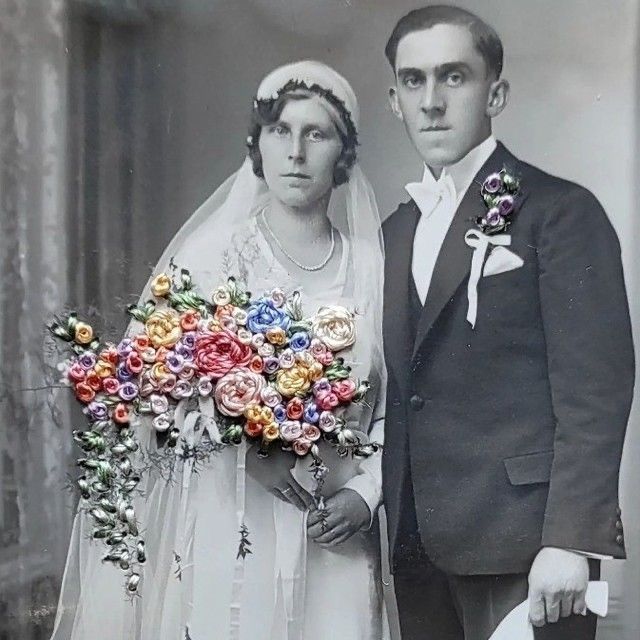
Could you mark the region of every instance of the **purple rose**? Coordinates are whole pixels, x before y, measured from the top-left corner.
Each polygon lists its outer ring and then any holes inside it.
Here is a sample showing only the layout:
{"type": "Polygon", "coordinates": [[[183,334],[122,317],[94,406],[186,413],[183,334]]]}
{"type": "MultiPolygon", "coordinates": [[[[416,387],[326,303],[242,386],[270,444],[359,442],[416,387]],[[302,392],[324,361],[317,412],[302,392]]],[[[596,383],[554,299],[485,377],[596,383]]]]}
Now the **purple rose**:
{"type": "Polygon", "coordinates": [[[507,216],[514,212],[514,198],[509,195],[505,195],[500,198],[497,207],[501,216],[507,216]]]}
{"type": "Polygon", "coordinates": [[[495,208],[490,209],[486,216],[486,221],[490,226],[495,227],[502,223],[503,219],[500,213],[499,209],[494,207],[495,208]]]}
{"type": "Polygon", "coordinates": [[[192,348],[188,347],[187,345],[182,343],[178,343],[173,350],[175,353],[183,358],[183,360],[193,360],[193,355],[192,348]]]}
{"type": "Polygon", "coordinates": [[[169,370],[175,374],[179,374],[182,370],[184,366],[184,359],[181,355],[174,353],[169,353],[166,358],[165,363],[169,370]]]}
{"type": "Polygon", "coordinates": [[[108,419],[108,410],[107,406],[103,402],[93,401],[88,404],[87,409],[88,413],[92,419],[98,421],[102,421],[108,419]]]}
{"type": "Polygon", "coordinates": [[[503,185],[502,179],[499,173],[494,173],[487,177],[484,182],[482,187],[485,192],[492,194],[498,193],[502,189],[503,185]]]}
{"type": "Polygon", "coordinates": [[[194,349],[196,340],[196,332],[190,331],[183,334],[180,341],[187,349],[192,350],[194,349]]]}
{"type": "Polygon", "coordinates": [[[299,352],[304,350],[308,348],[310,344],[310,339],[308,334],[304,331],[300,331],[293,334],[293,335],[290,339],[289,344],[290,348],[295,352],[299,352]]]}
{"type": "Polygon", "coordinates": [[[122,362],[122,363],[118,365],[116,372],[117,378],[122,382],[126,382],[132,380],[134,374],[126,367],[126,363],[122,362]]]}
{"type": "Polygon", "coordinates": [[[122,384],[118,392],[119,397],[126,402],[129,402],[136,398],[138,394],[138,387],[134,383],[130,382],[126,382],[122,384]]]}
{"type": "Polygon", "coordinates": [[[270,356],[263,359],[263,368],[264,372],[268,375],[273,375],[279,368],[280,364],[278,358],[274,356],[270,356]]]}
{"type": "Polygon", "coordinates": [[[304,421],[313,424],[317,423],[319,419],[319,414],[317,410],[317,405],[313,402],[308,402],[305,407],[303,417],[304,421]]]}
{"type": "Polygon", "coordinates": [[[246,326],[253,333],[266,333],[268,329],[275,328],[280,328],[286,331],[289,328],[291,320],[287,314],[276,307],[273,300],[268,298],[262,298],[256,302],[252,303],[248,310],[246,326]]]}
{"type": "Polygon", "coordinates": [[[132,340],[128,338],[124,338],[117,346],[117,352],[121,358],[126,358],[133,349],[132,340]]]}
{"type": "Polygon", "coordinates": [[[84,370],[88,370],[92,368],[95,364],[97,359],[95,354],[89,351],[85,351],[78,357],[77,361],[84,370]]]}
{"type": "Polygon", "coordinates": [[[313,393],[316,397],[321,397],[331,392],[331,385],[329,381],[325,378],[321,378],[314,384],[312,389],[313,393]]]}

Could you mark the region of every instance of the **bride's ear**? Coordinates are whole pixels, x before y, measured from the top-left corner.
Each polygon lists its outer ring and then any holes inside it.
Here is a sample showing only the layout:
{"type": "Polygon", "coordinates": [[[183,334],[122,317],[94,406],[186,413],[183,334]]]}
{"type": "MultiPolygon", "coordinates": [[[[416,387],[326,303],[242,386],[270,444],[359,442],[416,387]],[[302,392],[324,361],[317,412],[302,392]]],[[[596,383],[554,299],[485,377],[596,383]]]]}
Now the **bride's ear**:
{"type": "Polygon", "coordinates": [[[401,110],[399,104],[397,93],[395,86],[389,87],[389,103],[394,114],[399,120],[403,121],[403,115],[401,110]]]}

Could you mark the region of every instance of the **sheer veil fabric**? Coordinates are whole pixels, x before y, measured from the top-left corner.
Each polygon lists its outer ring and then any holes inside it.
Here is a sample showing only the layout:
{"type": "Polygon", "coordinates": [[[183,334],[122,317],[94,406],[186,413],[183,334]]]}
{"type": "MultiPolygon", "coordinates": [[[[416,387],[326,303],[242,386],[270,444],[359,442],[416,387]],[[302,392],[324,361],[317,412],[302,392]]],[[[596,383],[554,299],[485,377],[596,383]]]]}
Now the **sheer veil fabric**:
{"type": "MultiPolygon", "coordinates": [[[[76,516],[52,640],[314,640],[333,636],[351,640],[378,640],[386,636],[380,573],[380,545],[375,527],[358,533],[341,545],[326,549],[306,540],[306,514],[270,495],[245,472],[246,446],[224,448],[195,473],[191,461],[186,461],[169,483],[151,473],[146,477],[137,510],[149,557],[143,569],[139,595],[131,600],[125,595],[123,573],[100,559],[105,554],[101,541],[90,541],[88,517],[80,510],[76,516]],[[252,554],[238,558],[239,525],[248,527],[252,554]]],[[[269,200],[265,182],[256,177],[248,157],[237,172],[225,181],[194,213],[166,248],[140,298],[151,299],[151,278],[175,265],[189,269],[200,292],[207,296],[231,274],[242,280],[256,297],[274,286],[301,291],[304,313],[310,315],[325,304],[343,304],[356,312],[357,342],[345,357],[359,377],[369,379],[373,386],[365,404],[351,416],[355,428],[382,443],[386,376],[382,352],[382,302],[383,254],[379,217],[373,191],[357,163],[350,171],[348,182],[333,191],[330,207],[332,223],[342,232],[343,261],[337,278],[319,289],[296,280],[274,256],[257,223],[257,216],[269,200]]],[[[341,100],[357,127],[357,103],[348,82],[321,62],[305,61],[280,68],[265,78],[258,91],[258,100],[270,97],[291,80],[319,86],[341,100]]],[[[325,495],[347,486],[359,492],[368,504],[377,505],[381,492],[379,453],[365,460],[341,459],[326,448],[322,452],[330,469],[325,495]]],[[[176,412],[176,424],[187,443],[197,445],[206,430],[198,425],[216,423],[213,402],[200,401],[199,411],[186,411],[182,400],[176,412]]],[[[143,449],[156,447],[156,435],[149,423],[143,421],[135,428],[143,449]]],[[[302,485],[311,488],[308,462],[299,459],[291,472],[302,485]]],[[[142,327],[134,321],[128,331],[136,334],[142,327]]],[[[215,440],[215,427],[208,434],[215,440]]]]}

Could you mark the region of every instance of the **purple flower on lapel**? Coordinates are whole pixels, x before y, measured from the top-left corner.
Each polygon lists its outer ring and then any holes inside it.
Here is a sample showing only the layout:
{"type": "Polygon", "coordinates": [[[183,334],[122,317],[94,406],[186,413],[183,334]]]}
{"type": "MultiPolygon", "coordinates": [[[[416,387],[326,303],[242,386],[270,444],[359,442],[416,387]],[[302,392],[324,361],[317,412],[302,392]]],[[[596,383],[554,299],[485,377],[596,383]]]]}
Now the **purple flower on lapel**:
{"type": "Polygon", "coordinates": [[[516,211],[516,203],[520,188],[520,180],[504,168],[499,172],[490,174],[483,182],[480,193],[484,204],[487,209],[486,213],[476,219],[476,224],[484,234],[491,235],[505,232],[511,223],[513,215],[516,211]]]}

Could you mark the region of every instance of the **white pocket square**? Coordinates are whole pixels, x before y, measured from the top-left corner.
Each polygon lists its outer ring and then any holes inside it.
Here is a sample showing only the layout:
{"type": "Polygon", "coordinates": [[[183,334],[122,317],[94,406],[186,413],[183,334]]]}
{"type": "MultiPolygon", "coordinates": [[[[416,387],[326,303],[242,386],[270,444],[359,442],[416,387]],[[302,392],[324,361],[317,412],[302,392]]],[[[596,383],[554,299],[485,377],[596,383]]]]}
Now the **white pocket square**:
{"type": "Polygon", "coordinates": [[[522,267],[524,263],[523,259],[505,247],[501,246],[495,246],[486,260],[483,270],[483,277],[495,275],[516,269],[522,267]]]}

